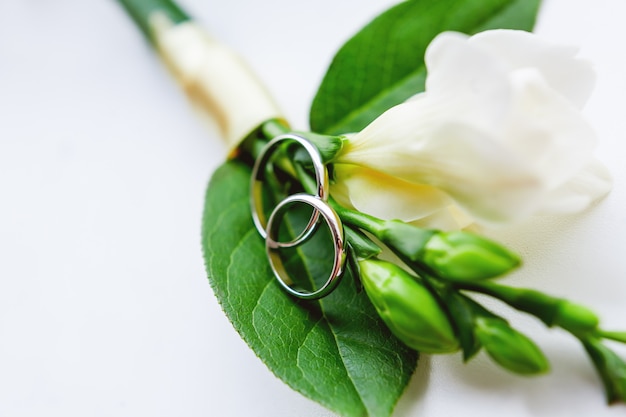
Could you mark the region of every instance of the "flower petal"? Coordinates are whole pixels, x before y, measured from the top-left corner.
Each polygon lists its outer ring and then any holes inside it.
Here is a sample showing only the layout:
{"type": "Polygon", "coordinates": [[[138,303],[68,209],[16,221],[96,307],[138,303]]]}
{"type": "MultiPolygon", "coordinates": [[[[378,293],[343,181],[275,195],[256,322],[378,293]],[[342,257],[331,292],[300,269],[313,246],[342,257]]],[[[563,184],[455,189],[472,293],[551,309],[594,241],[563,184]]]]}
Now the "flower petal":
{"type": "Polygon", "coordinates": [[[459,109],[455,109],[455,114],[467,121],[484,121],[490,125],[497,123],[507,109],[506,105],[510,100],[510,86],[508,80],[508,68],[495,56],[469,43],[467,35],[454,32],[444,32],[436,37],[429,46],[426,52],[425,60],[428,71],[426,86],[427,95],[431,97],[439,97],[448,101],[447,105],[453,104],[470,103],[474,105],[459,109]]]}
{"type": "Polygon", "coordinates": [[[405,221],[412,221],[432,214],[451,204],[451,200],[443,193],[435,188],[426,185],[412,184],[370,169],[351,165],[339,164],[335,166],[335,177],[341,186],[331,186],[331,193],[340,203],[346,204],[346,200],[358,210],[386,220],[397,219],[405,221]]]}
{"type": "Polygon", "coordinates": [[[507,117],[506,128],[501,134],[510,149],[524,159],[529,168],[544,179],[549,188],[557,187],[581,169],[590,159],[596,143],[595,132],[576,108],[554,91],[550,87],[540,73],[534,69],[521,69],[510,75],[513,88],[511,111],[507,117]]]}
{"type": "Polygon", "coordinates": [[[588,208],[592,203],[608,194],[612,187],[612,178],[607,168],[597,159],[593,159],[587,166],[567,182],[552,192],[542,207],[541,213],[573,213],[582,211],[588,208]]]}
{"type": "Polygon", "coordinates": [[[472,218],[467,214],[461,210],[458,206],[452,204],[430,215],[415,221],[409,222],[417,227],[428,228],[451,231],[452,230],[467,230],[474,228],[475,224],[472,218]]]}
{"type": "Polygon", "coordinates": [[[468,42],[497,57],[502,62],[508,65],[510,71],[525,68],[534,68],[540,72],[550,86],[578,108],[582,108],[591,94],[595,84],[595,74],[590,61],[576,57],[579,49],[573,46],[555,44],[525,31],[507,30],[490,30],[478,34],[471,37],[468,42]]]}

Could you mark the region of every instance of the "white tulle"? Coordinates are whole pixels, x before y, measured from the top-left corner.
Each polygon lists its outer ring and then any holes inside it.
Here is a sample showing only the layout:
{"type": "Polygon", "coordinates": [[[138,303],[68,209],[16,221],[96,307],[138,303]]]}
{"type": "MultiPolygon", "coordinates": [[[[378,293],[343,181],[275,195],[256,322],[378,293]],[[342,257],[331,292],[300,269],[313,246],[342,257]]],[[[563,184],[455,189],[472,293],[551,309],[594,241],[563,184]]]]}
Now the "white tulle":
{"type": "Polygon", "coordinates": [[[594,85],[594,74],[589,62],[576,57],[576,49],[549,43],[528,32],[494,29],[471,37],[449,32],[439,35],[431,44],[426,53],[427,76],[425,92],[385,112],[362,131],[351,137],[336,161],[336,185],[333,191],[338,197],[360,210],[380,217],[432,223],[433,227],[443,224],[448,228],[463,227],[472,222],[487,224],[514,222],[537,213],[581,211],[611,189],[610,175],[592,156],[596,141],[594,132],[580,112],[594,85]]]}

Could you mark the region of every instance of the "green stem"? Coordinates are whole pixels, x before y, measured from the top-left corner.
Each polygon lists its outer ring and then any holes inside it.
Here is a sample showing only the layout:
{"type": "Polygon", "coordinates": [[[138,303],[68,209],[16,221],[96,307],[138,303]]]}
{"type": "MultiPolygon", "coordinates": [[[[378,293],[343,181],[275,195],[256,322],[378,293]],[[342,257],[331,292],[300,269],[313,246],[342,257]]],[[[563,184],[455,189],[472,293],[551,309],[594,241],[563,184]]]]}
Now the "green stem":
{"type": "Polygon", "coordinates": [[[461,282],[453,284],[455,288],[477,292],[494,297],[504,302],[517,309],[528,313],[534,315],[543,321],[547,326],[552,326],[554,323],[555,310],[560,299],[555,298],[534,290],[519,289],[489,282],[461,282]]]}
{"type": "Polygon", "coordinates": [[[596,336],[606,339],[607,339],[619,342],[624,343],[626,344],[626,332],[622,331],[611,331],[599,330],[596,332],[596,336]]]}
{"type": "Polygon", "coordinates": [[[285,120],[276,119],[272,119],[265,122],[261,127],[261,131],[264,136],[270,140],[274,138],[291,132],[291,130],[288,124],[285,120]]]}
{"type": "Polygon", "coordinates": [[[498,299],[521,311],[534,315],[541,320],[548,326],[558,326],[571,333],[578,338],[587,337],[598,333],[598,318],[592,311],[583,306],[573,303],[566,299],[551,296],[535,290],[514,288],[488,282],[460,282],[454,284],[455,288],[483,293],[498,299]]]}
{"type": "Polygon", "coordinates": [[[143,33],[152,44],[154,41],[150,19],[157,12],[163,13],[171,22],[176,24],[182,22],[190,20],[192,18],[180,8],[177,4],[170,0],[118,0],[132,18],[143,33]]]}
{"type": "Polygon", "coordinates": [[[603,383],[607,397],[608,403],[626,402],[626,363],[610,349],[602,344],[599,338],[604,338],[626,343],[626,332],[609,332],[598,329],[598,320],[594,313],[586,308],[573,303],[565,299],[552,297],[534,290],[510,288],[496,283],[458,283],[454,285],[457,289],[474,291],[495,297],[517,309],[536,316],[548,326],[558,326],[569,332],[581,342],[592,361],[603,383]]]}
{"type": "Polygon", "coordinates": [[[310,176],[303,166],[299,163],[296,163],[288,160],[287,162],[292,166],[295,171],[297,175],[296,175],[306,193],[315,195],[317,191],[317,184],[314,179],[310,176]]]}
{"type": "Polygon", "coordinates": [[[329,203],[339,216],[343,222],[369,232],[377,236],[384,232],[384,221],[372,216],[353,210],[343,207],[333,199],[329,198],[329,203]]]}

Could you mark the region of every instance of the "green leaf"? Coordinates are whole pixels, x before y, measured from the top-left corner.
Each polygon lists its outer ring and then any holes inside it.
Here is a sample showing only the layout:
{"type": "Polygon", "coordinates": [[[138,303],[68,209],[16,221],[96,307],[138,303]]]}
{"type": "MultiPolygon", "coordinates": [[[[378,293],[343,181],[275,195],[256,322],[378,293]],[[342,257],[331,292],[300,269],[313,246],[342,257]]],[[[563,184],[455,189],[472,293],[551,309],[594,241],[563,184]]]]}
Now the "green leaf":
{"type": "MultiPolygon", "coordinates": [[[[202,242],[208,275],[215,294],[229,319],[245,341],[275,374],[294,389],[334,411],[344,416],[389,416],[416,366],[417,354],[403,345],[392,335],[381,321],[364,293],[358,293],[348,275],[332,294],[320,301],[298,301],[284,293],[275,282],[266,257],[263,241],[252,224],[248,200],[250,169],[241,162],[229,161],[214,173],[208,188],[203,222],[202,242]]],[[[298,269],[311,280],[311,275],[324,274],[316,269],[322,260],[330,256],[331,246],[309,246],[304,250],[300,250],[284,263],[298,269]]]]}
{"type": "Polygon", "coordinates": [[[471,34],[489,29],[502,28],[532,30],[541,0],[408,0],[390,9],[375,19],[346,43],[335,56],[313,102],[310,114],[310,123],[313,131],[330,134],[340,134],[359,131],[387,109],[424,90],[426,71],[424,63],[424,53],[431,40],[440,32],[451,30],[471,34]]]}

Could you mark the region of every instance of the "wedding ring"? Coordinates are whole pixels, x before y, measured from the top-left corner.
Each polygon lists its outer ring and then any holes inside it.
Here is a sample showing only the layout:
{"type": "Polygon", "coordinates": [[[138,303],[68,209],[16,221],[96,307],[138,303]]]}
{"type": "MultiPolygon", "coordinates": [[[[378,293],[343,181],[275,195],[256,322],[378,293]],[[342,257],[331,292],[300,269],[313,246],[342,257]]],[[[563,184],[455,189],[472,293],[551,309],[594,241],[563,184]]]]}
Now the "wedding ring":
{"type": "Polygon", "coordinates": [[[284,290],[295,297],[308,300],[319,299],[333,291],[339,282],[343,272],[346,255],[346,248],[343,227],[340,219],[334,210],[324,201],[320,197],[307,194],[294,194],[286,198],[279,203],[271,214],[267,223],[266,232],[266,252],[273,272],[279,283],[284,290]],[[328,278],[321,287],[313,291],[307,291],[296,286],[285,269],[280,253],[280,249],[286,246],[277,241],[280,225],[289,208],[293,205],[303,203],[312,207],[314,212],[321,216],[328,225],[334,248],[333,265],[328,278]]]}
{"type": "MultiPolygon", "coordinates": [[[[321,157],[316,147],[306,139],[300,136],[293,134],[286,134],[277,137],[272,140],[265,146],[256,160],[252,172],[250,191],[250,203],[253,221],[256,228],[261,237],[265,239],[267,236],[266,230],[268,223],[265,215],[262,196],[267,166],[272,160],[272,156],[278,147],[285,142],[299,145],[307,152],[312,162],[316,183],[316,192],[314,196],[326,202],[328,195],[328,174],[321,157]]],[[[307,240],[315,230],[318,224],[319,212],[314,210],[307,225],[299,235],[291,241],[285,242],[275,242],[278,246],[286,248],[295,246],[307,240]]]]}

